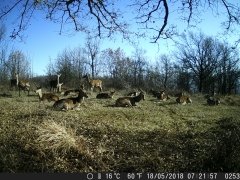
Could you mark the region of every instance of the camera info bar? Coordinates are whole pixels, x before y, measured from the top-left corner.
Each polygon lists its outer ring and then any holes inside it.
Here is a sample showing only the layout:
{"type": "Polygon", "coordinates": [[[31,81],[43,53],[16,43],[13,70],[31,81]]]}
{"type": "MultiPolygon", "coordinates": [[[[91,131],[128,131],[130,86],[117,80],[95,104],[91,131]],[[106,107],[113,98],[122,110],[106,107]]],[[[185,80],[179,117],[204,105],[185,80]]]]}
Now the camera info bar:
{"type": "Polygon", "coordinates": [[[240,180],[240,173],[196,173],[192,172],[186,173],[188,172],[182,173],[123,173],[112,172],[108,173],[0,173],[0,179],[15,179],[34,180],[35,178],[39,178],[45,180],[55,179],[59,180],[63,179],[72,180],[233,180],[238,179],[240,180]]]}

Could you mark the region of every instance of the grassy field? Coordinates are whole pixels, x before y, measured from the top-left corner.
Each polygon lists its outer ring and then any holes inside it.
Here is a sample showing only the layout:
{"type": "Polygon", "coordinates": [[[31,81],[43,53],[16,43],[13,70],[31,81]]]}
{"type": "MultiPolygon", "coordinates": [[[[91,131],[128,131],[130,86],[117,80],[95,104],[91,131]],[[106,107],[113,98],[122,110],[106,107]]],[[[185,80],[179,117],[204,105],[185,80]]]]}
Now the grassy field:
{"type": "Polygon", "coordinates": [[[227,96],[222,98],[222,104],[218,106],[207,106],[206,101],[202,95],[192,95],[192,105],[176,105],[174,97],[166,102],[159,102],[149,95],[134,108],[111,107],[120,93],[110,100],[97,100],[94,93],[83,103],[78,111],[61,112],[52,110],[52,103],[41,104],[39,109],[38,97],[32,94],[28,98],[23,92],[21,97],[11,92],[13,97],[0,97],[0,172],[7,172],[104,172],[108,171],[129,172],[187,172],[191,171],[198,172],[202,171],[209,172],[239,172],[240,168],[240,96],[227,96]]]}

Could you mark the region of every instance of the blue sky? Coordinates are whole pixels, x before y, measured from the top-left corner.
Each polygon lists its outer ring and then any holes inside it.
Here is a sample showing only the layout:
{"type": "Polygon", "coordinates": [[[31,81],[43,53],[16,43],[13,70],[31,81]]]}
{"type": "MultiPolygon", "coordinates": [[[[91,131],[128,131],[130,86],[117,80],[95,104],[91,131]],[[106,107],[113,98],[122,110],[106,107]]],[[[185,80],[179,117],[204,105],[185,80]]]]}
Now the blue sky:
{"type": "MultiPolygon", "coordinates": [[[[30,22],[31,24],[28,28],[24,33],[25,37],[23,42],[16,40],[12,40],[11,45],[15,49],[21,50],[28,56],[32,63],[33,71],[35,75],[41,75],[46,73],[46,67],[49,62],[50,58],[53,60],[57,57],[58,54],[66,48],[74,48],[79,46],[84,47],[86,35],[80,32],[73,33],[70,35],[66,33],[59,35],[60,25],[48,21],[43,18],[42,14],[38,13],[30,22]]],[[[146,55],[148,59],[154,61],[155,57],[156,57],[163,53],[167,54],[174,49],[174,43],[170,40],[160,40],[159,44],[150,43],[150,40],[143,39],[139,39],[139,47],[146,50],[146,55]]],[[[203,22],[198,24],[198,29],[194,29],[194,31],[202,30],[206,35],[217,36],[221,29],[220,25],[221,17],[214,17],[210,11],[204,13],[203,22]]],[[[129,56],[133,55],[134,47],[130,45],[127,41],[123,41],[121,37],[118,37],[114,40],[106,39],[102,39],[100,48],[103,50],[107,48],[117,49],[119,47],[129,56]]],[[[182,24],[176,17],[177,15],[173,13],[173,15],[170,14],[170,21],[179,21],[178,26],[180,32],[186,28],[186,24],[182,24]]],[[[7,26],[11,26],[11,22],[10,19],[14,18],[14,13],[9,17],[9,21],[6,22],[7,26]]],[[[227,38],[231,40],[228,36],[227,38]]]]}

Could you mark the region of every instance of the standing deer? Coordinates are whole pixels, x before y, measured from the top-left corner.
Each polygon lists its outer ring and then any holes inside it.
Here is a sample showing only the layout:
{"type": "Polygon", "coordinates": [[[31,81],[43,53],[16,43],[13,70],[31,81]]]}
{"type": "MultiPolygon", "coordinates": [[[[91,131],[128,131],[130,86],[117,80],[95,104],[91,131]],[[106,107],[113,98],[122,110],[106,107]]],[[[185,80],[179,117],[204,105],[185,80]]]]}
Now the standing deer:
{"type": "Polygon", "coordinates": [[[84,77],[90,86],[92,92],[94,88],[99,88],[101,92],[102,90],[102,81],[98,79],[93,79],[91,80],[87,74],[83,76],[83,79],[84,77]]]}
{"type": "Polygon", "coordinates": [[[10,86],[11,90],[12,90],[14,86],[15,90],[17,89],[18,85],[17,79],[11,79],[10,82],[10,86]]]}
{"type": "Polygon", "coordinates": [[[63,83],[58,83],[57,86],[57,92],[61,92],[63,83]]]}
{"type": "Polygon", "coordinates": [[[19,80],[19,76],[17,73],[15,74],[18,88],[19,92],[19,98],[20,96],[20,91],[22,90],[25,91],[23,92],[28,91],[28,95],[29,95],[30,87],[29,81],[23,80],[19,80]]]}
{"type": "Polygon", "coordinates": [[[57,75],[57,79],[54,80],[50,80],[49,84],[50,82],[50,91],[57,92],[59,92],[59,86],[61,89],[61,86],[63,83],[60,84],[59,82],[59,79],[61,75],[62,74],[57,75]]]}
{"type": "Polygon", "coordinates": [[[55,102],[53,106],[54,109],[59,110],[63,110],[68,111],[66,110],[74,109],[78,108],[78,107],[82,102],[84,99],[84,97],[88,98],[87,94],[81,89],[79,89],[79,92],[77,97],[73,98],[61,99],[55,102]]]}

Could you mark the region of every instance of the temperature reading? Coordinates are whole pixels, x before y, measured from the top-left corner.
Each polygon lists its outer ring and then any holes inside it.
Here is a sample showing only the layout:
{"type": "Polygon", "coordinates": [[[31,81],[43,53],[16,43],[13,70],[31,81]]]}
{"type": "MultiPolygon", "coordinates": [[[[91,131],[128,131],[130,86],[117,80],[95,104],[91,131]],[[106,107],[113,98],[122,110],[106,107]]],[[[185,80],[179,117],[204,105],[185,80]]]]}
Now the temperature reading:
{"type": "Polygon", "coordinates": [[[142,173],[128,173],[127,175],[127,179],[131,180],[132,179],[141,179],[142,177],[142,173]]]}
{"type": "Polygon", "coordinates": [[[106,179],[110,180],[113,179],[120,179],[120,173],[106,173],[106,179]]]}

